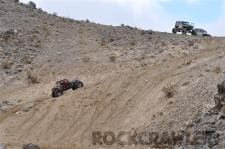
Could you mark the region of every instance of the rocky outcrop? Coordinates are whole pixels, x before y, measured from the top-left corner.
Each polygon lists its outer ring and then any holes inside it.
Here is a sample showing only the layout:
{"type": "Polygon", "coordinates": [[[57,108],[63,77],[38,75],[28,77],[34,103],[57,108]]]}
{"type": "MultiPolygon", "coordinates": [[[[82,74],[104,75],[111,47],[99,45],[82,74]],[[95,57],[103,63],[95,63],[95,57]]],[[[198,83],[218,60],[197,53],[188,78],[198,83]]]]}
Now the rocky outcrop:
{"type": "Polygon", "coordinates": [[[182,148],[186,149],[187,148],[191,148],[189,149],[196,148],[202,148],[207,149],[211,148],[216,149],[220,149],[225,147],[225,81],[217,85],[218,91],[214,97],[215,105],[215,107],[214,108],[205,113],[202,112],[197,114],[192,121],[192,122],[187,128],[186,133],[188,137],[184,138],[182,148]]]}

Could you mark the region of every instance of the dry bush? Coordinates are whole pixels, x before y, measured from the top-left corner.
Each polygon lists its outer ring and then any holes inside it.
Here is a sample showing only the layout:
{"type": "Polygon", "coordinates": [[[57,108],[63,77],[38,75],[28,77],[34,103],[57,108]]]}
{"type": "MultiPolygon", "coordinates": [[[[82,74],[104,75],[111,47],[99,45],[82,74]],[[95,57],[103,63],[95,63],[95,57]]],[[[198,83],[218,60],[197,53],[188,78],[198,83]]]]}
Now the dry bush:
{"type": "Polygon", "coordinates": [[[90,23],[90,20],[88,19],[87,18],[85,22],[87,23],[90,23]]]}
{"type": "Polygon", "coordinates": [[[31,56],[27,56],[27,55],[23,57],[22,61],[26,64],[31,64],[32,63],[32,59],[29,57],[31,56]]]}
{"type": "Polygon", "coordinates": [[[187,65],[186,66],[191,64],[192,62],[192,58],[191,57],[187,57],[186,59],[185,57],[185,61],[183,65],[187,65]]]}
{"type": "Polygon", "coordinates": [[[29,7],[33,9],[36,9],[37,8],[35,3],[32,1],[31,1],[27,4],[28,6],[29,7]]]}
{"type": "Polygon", "coordinates": [[[57,16],[59,15],[55,12],[53,12],[53,16],[57,16]]]}
{"type": "Polygon", "coordinates": [[[218,74],[222,72],[221,68],[219,67],[215,67],[215,69],[213,69],[213,72],[218,74]]]}
{"type": "Polygon", "coordinates": [[[182,86],[186,86],[190,84],[190,82],[184,82],[182,85],[182,86]]]}
{"type": "Polygon", "coordinates": [[[125,27],[130,29],[133,30],[134,28],[134,27],[127,25],[125,27]]]}
{"type": "Polygon", "coordinates": [[[31,17],[34,17],[38,14],[32,13],[34,14],[30,14],[31,17]]]}
{"type": "Polygon", "coordinates": [[[28,71],[27,74],[27,78],[30,83],[35,84],[39,83],[39,82],[38,78],[36,74],[30,71],[28,71]]]}
{"type": "Polygon", "coordinates": [[[115,55],[111,55],[109,58],[111,62],[115,62],[116,60],[116,56],[115,55]]]}
{"type": "Polygon", "coordinates": [[[134,40],[133,39],[130,43],[131,47],[132,46],[136,45],[136,41],[134,40]]]}
{"type": "Polygon", "coordinates": [[[114,39],[113,38],[109,38],[109,42],[114,42],[114,39]]]}
{"type": "Polygon", "coordinates": [[[167,44],[165,41],[162,41],[161,43],[161,47],[162,45],[163,47],[168,45],[167,44]]]}
{"type": "Polygon", "coordinates": [[[101,46],[105,46],[106,44],[106,42],[102,37],[100,43],[101,46]]]}
{"type": "Polygon", "coordinates": [[[217,57],[221,59],[225,57],[223,55],[219,55],[219,56],[217,57]]]}
{"type": "Polygon", "coordinates": [[[45,37],[50,36],[51,33],[47,25],[43,25],[43,27],[42,28],[45,34],[44,33],[45,37]]]}
{"type": "Polygon", "coordinates": [[[145,31],[143,29],[141,32],[141,35],[145,35],[145,31]]]}
{"type": "Polygon", "coordinates": [[[4,69],[10,69],[12,65],[9,60],[4,60],[3,62],[2,60],[1,67],[4,69]]]}
{"type": "Polygon", "coordinates": [[[164,92],[167,98],[172,98],[174,95],[176,91],[176,87],[175,84],[168,84],[162,88],[162,92],[164,92]]]}
{"type": "Polygon", "coordinates": [[[83,57],[82,60],[86,63],[90,61],[90,58],[88,57],[83,57]]]}
{"type": "Polygon", "coordinates": [[[188,44],[189,47],[194,46],[194,44],[195,42],[190,40],[189,39],[188,44]]]}

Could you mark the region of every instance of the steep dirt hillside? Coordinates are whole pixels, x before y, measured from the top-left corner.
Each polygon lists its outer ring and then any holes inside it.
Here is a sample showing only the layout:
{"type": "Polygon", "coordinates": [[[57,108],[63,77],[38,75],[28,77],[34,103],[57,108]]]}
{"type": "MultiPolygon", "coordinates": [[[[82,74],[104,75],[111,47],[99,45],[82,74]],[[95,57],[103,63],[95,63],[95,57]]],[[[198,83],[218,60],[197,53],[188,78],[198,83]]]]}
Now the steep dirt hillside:
{"type": "Polygon", "coordinates": [[[196,113],[209,109],[214,105],[213,97],[216,90],[216,84],[224,80],[225,70],[225,38],[206,38],[183,35],[175,35],[168,33],[162,33],[150,30],[146,31],[127,26],[121,26],[117,27],[100,25],[86,21],[77,21],[49,14],[39,9],[35,9],[11,0],[0,0],[0,61],[1,65],[0,72],[0,143],[7,144],[9,148],[18,148],[27,143],[33,143],[45,148],[72,149],[83,148],[145,148],[149,146],[122,146],[117,144],[106,146],[92,145],[92,131],[112,131],[116,133],[120,131],[129,131],[135,129],[139,131],[157,131],[172,130],[176,131],[184,129],[196,113]],[[63,96],[53,99],[51,95],[51,89],[57,81],[65,78],[70,80],[77,79],[83,81],[84,87],[75,91],[69,90],[63,96]]]}

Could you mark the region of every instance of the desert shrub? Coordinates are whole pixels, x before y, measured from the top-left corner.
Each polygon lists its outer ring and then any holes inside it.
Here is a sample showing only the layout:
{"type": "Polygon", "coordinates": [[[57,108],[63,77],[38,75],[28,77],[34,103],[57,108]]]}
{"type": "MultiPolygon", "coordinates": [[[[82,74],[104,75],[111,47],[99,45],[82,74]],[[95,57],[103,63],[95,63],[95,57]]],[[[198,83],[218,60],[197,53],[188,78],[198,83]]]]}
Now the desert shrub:
{"type": "Polygon", "coordinates": [[[222,59],[224,56],[223,55],[219,55],[218,58],[222,59]]]}
{"type": "Polygon", "coordinates": [[[35,84],[39,83],[38,77],[37,76],[34,72],[28,71],[27,74],[27,78],[30,83],[35,84]]]}
{"type": "Polygon", "coordinates": [[[31,1],[27,4],[30,8],[35,9],[36,9],[36,4],[32,1],[31,1]]]}
{"type": "Polygon", "coordinates": [[[133,39],[130,43],[131,47],[132,46],[136,45],[136,41],[134,40],[133,39]]]}
{"type": "Polygon", "coordinates": [[[164,41],[162,41],[161,44],[161,46],[167,46],[167,43],[164,41]]]}
{"type": "Polygon", "coordinates": [[[114,40],[115,39],[111,38],[110,37],[109,42],[114,42],[114,40]]]}
{"type": "Polygon", "coordinates": [[[148,30],[144,32],[147,32],[145,33],[150,35],[154,33],[153,32],[152,30],[148,30]]]}
{"type": "Polygon", "coordinates": [[[85,22],[87,23],[90,23],[90,20],[88,19],[87,18],[85,22]]]}
{"type": "Polygon", "coordinates": [[[145,35],[145,31],[143,29],[141,32],[141,35],[145,35]]]}
{"type": "Polygon", "coordinates": [[[46,38],[51,35],[51,31],[50,31],[48,26],[47,25],[43,25],[42,28],[42,29],[44,33],[45,38],[46,38]]]}
{"type": "Polygon", "coordinates": [[[186,59],[185,57],[185,61],[183,65],[190,65],[192,62],[192,58],[191,57],[187,57],[186,59]]]}
{"type": "Polygon", "coordinates": [[[22,61],[26,64],[31,64],[32,62],[32,58],[31,60],[30,56],[27,55],[23,57],[22,61]]]}
{"type": "Polygon", "coordinates": [[[0,35],[0,39],[1,37],[3,41],[6,42],[13,38],[17,33],[17,30],[9,29],[11,30],[8,30],[4,32],[3,31],[0,35]]]}
{"type": "Polygon", "coordinates": [[[106,44],[106,43],[105,39],[101,38],[100,44],[101,46],[105,46],[106,44]]]}
{"type": "Polygon", "coordinates": [[[164,92],[167,98],[172,98],[174,95],[176,91],[176,89],[175,84],[168,84],[162,88],[162,92],[164,92]]]}
{"type": "Polygon", "coordinates": [[[194,41],[189,40],[188,43],[189,48],[190,46],[194,46],[194,41]]]}
{"type": "Polygon", "coordinates": [[[2,60],[1,67],[4,69],[10,69],[11,68],[11,64],[8,60],[4,60],[3,62],[2,60]]]}
{"type": "Polygon", "coordinates": [[[218,74],[222,72],[221,68],[217,66],[217,68],[216,66],[213,70],[213,72],[218,74]]]}
{"type": "Polygon", "coordinates": [[[190,84],[190,82],[186,81],[188,82],[184,82],[182,85],[182,86],[186,86],[190,84]]]}
{"type": "Polygon", "coordinates": [[[126,27],[132,30],[134,29],[134,27],[127,25],[126,26],[126,27]]]}
{"type": "Polygon", "coordinates": [[[116,56],[115,55],[111,55],[109,58],[111,62],[115,62],[116,60],[116,56]]]}
{"type": "Polygon", "coordinates": [[[83,57],[82,59],[85,63],[89,62],[90,58],[88,57],[83,57]]]}
{"type": "Polygon", "coordinates": [[[56,12],[53,12],[53,16],[58,16],[56,12]]]}

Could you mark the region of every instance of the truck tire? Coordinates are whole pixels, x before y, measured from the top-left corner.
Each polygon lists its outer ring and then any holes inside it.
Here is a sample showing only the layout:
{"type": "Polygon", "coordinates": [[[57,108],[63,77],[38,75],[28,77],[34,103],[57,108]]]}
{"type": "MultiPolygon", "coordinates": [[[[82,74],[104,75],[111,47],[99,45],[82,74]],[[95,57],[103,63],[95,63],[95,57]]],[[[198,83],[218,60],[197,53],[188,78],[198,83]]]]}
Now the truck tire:
{"type": "Polygon", "coordinates": [[[182,32],[183,36],[184,35],[187,33],[184,29],[182,32]]]}
{"type": "Polygon", "coordinates": [[[196,32],[194,30],[193,32],[192,30],[191,35],[196,36],[197,36],[196,32]]]}
{"type": "Polygon", "coordinates": [[[172,30],[173,35],[174,34],[178,33],[177,32],[177,31],[174,27],[172,30]]]}

